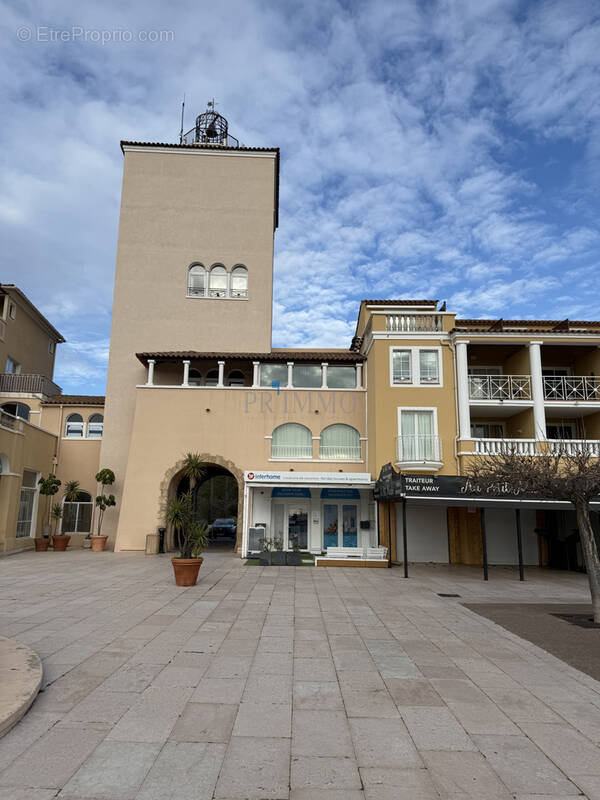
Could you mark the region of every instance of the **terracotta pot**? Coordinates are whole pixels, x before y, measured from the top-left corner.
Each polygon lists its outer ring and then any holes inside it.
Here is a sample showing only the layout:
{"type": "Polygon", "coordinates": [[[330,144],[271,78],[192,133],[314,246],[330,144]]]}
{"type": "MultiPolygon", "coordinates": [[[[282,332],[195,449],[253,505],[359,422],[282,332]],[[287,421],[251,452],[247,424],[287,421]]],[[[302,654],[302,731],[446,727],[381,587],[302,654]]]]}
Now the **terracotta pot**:
{"type": "Polygon", "coordinates": [[[54,551],[66,551],[68,544],[70,540],[71,536],[67,535],[54,535],[52,538],[54,551]]]}
{"type": "Polygon", "coordinates": [[[49,538],[42,538],[44,537],[37,538],[37,536],[34,540],[35,547],[35,551],[46,552],[48,549],[50,541],[49,538]]]}
{"type": "Polygon", "coordinates": [[[199,569],[203,561],[203,557],[184,559],[180,558],[172,558],[172,563],[174,571],[176,585],[187,587],[196,585],[199,569]]]}
{"type": "Polygon", "coordinates": [[[106,543],[108,536],[104,535],[93,535],[90,537],[91,543],[91,550],[94,552],[99,552],[104,551],[106,543]]]}

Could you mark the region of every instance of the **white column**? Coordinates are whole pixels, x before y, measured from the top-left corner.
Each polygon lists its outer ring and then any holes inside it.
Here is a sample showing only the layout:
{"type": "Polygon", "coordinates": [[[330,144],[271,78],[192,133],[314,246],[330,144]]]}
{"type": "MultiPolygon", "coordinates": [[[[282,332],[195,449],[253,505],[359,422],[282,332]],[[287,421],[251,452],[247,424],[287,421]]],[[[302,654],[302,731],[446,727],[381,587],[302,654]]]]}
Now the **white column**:
{"type": "Polygon", "coordinates": [[[253,381],[252,388],[259,388],[259,368],[260,362],[254,360],[253,365],[253,381]]]}
{"type": "Polygon", "coordinates": [[[182,386],[186,387],[189,386],[189,376],[190,360],[184,360],[183,363],[184,370],[182,386]]]}
{"type": "Polygon", "coordinates": [[[323,363],[321,364],[322,370],[322,382],[321,389],[326,389],[327,387],[327,377],[328,363],[323,363]]]}
{"type": "Polygon", "coordinates": [[[224,369],[225,361],[221,360],[218,363],[218,381],[217,388],[224,388],[224,369]]]}
{"type": "Polygon", "coordinates": [[[290,388],[293,386],[293,362],[287,362],[288,372],[288,376],[287,387],[290,388]]]}
{"type": "Polygon", "coordinates": [[[457,341],[456,346],[457,386],[457,394],[459,417],[459,439],[471,439],[470,420],[469,395],[468,368],[467,348],[468,346],[468,341],[457,341]]]}
{"type": "Polygon", "coordinates": [[[533,406],[535,438],[539,441],[546,441],[546,431],[545,404],[542,371],[541,356],[541,341],[531,341],[529,344],[529,352],[531,383],[533,406]]]}
{"type": "Polygon", "coordinates": [[[362,385],[362,363],[357,363],[356,366],[356,388],[359,389],[363,388],[362,385]]]}
{"type": "Polygon", "coordinates": [[[148,365],[147,386],[153,386],[154,371],[155,361],[154,359],[149,359],[147,363],[148,365]]]}

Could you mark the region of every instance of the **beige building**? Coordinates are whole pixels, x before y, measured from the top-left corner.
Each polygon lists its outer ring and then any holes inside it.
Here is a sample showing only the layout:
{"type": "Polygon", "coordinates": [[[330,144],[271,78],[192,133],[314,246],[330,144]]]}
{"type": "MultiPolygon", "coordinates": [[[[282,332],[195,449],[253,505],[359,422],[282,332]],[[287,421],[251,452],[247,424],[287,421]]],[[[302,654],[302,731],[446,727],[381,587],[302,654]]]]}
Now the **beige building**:
{"type": "MultiPolygon", "coordinates": [[[[3,287],[0,336],[6,370],[0,377],[2,420],[0,427],[0,548],[12,550],[28,546],[42,525],[35,481],[53,469],[61,480],[79,480],[82,495],[64,517],[77,546],[94,525],[95,473],[105,467],[115,470],[117,506],[105,517],[104,530],[115,550],[144,550],[147,535],[163,525],[166,500],[190,488],[182,470],[186,453],[199,453],[205,468],[195,497],[197,515],[212,525],[215,545],[235,547],[243,556],[258,549],[263,536],[316,554],[335,546],[387,545],[393,562],[528,564],[581,568],[581,555],[572,514],[563,504],[514,498],[480,498],[464,480],[473,459],[516,446],[523,454],[589,448],[600,458],[600,322],[462,320],[435,300],[364,300],[360,305],[355,336],[347,349],[289,349],[272,347],[273,243],[278,221],[279,149],[246,148],[227,134],[225,119],[209,110],[179,144],[122,142],[124,167],[106,403],[103,397],[63,395],[52,382],[54,348],[63,339],[15,287],[3,287]]],[[[173,549],[172,538],[167,530],[166,548],[173,549]]]]}

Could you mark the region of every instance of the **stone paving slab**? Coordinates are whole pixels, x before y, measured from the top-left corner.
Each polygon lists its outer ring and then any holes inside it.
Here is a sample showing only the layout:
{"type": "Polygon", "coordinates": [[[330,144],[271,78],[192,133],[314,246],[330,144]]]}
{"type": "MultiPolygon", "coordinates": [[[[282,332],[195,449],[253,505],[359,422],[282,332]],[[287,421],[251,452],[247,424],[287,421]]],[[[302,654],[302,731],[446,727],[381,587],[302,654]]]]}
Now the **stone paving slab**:
{"type": "Polygon", "coordinates": [[[24,718],[0,740],[0,800],[343,800],[600,800],[600,684],[547,652],[466,608],[462,603],[587,603],[588,586],[583,575],[527,569],[527,581],[519,584],[515,569],[491,568],[489,582],[484,584],[477,569],[419,565],[405,581],[400,570],[369,570],[247,567],[233,554],[207,553],[197,587],[175,588],[168,557],[74,551],[54,555],[51,580],[44,560],[25,553],[0,562],[0,635],[15,635],[44,654],[45,686],[24,718]],[[439,597],[440,592],[460,594],[459,600],[439,597]]]}

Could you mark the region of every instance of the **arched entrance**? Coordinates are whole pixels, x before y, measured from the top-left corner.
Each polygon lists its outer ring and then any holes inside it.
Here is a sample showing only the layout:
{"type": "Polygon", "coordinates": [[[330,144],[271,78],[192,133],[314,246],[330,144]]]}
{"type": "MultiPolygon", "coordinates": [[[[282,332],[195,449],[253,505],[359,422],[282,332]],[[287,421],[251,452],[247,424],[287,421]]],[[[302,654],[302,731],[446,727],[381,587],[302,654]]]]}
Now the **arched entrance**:
{"type": "MultiPolygon", "coordinates": [[[[205,521],[210,527],[211,548],[223,550],[241,549],[242,522],[243,472],[230,462],[212,455],[201,454],[204,464],[205,474],[197,483],[194,493],[194,502],[197,521],[205,521]]],[[[168,471],[163,482],[161,495],[166,503],[167,498],[187,492],[190,487],[189,480],[183,474],[183,460],[168,471]]],[[[172,531],[167,531],[166,550],[176,550],[172,531]]]]}

